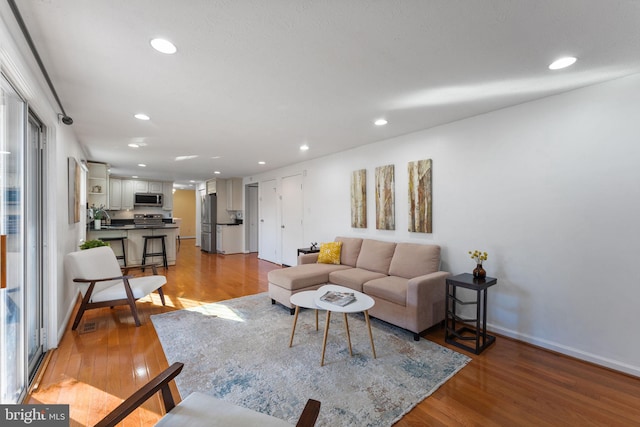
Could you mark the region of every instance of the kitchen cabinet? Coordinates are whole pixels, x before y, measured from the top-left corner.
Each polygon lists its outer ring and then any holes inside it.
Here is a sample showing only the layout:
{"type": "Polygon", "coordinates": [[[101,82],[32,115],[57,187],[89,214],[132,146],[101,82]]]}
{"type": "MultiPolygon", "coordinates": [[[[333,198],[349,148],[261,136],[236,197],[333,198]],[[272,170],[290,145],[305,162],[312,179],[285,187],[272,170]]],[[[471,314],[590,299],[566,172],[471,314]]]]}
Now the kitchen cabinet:
{"type": "Polygon", "coordinates": [[[163,193],[163,182],[150,181],[149,183],[148,181],[148,192],[151,193],[163,193]]]}
{"type": "Polygon", "coordinates": [[[217,247],[217,252],[224,254],[229,254],[242,253],[242,227],[238,225],[217,225],[217,247]]]}
{"type": "Polygon", "coordinates": [[[93,206],[98,207],[107,207],[109,202],[108,197],[108,178],[107,165],[103,163],[88,162],[87,165],[88,169],[87,184],[87,202],[90,208],[93,206]]]}
{"type": "Polygon", "coordinates": [[[162,182],[163,204],[163,210],[173,210],[173,182],[162,182]]]}
{"type": "Polygon", "coordinates": [[[206,181],[206,186],[205,191],[206,189],[206,194],[215,194],[217,191],[217,183],[215,179],[210,180],[206,181]]]}
{"type": "Polygon", "coordinates": [[[134,193],[148,193],[148,183],[149,182],[145,181],[136,180],[135,182],[134,180],[134,193]]]}
{"type": "MultiPolygon", "coordinates": [[[[175,265],[176,261],[176,244],[178,228],[161,228],[147,229],[111,230],[92,230],[88,232],[88,239],[98,239],[102,237],[126,237],[125,243],[127,258],[127,265],[141,264],[144,245],[144,235],[166,235],[165,242],[165,246],[167,254],[167,260],[169,265],[175,265]]],[[[153,252],[161,252],[161,242],[153,242],[153,252]]],[[[147,263],[162,263],[162,256],[151,259],[147,258],[147,263]]]]}
{"type": "Polygon", "coordinates": [[[227,223],[231,222],[230,215],[227,211],[227,180],[223,179],[216,179],[217,206],[216,213],[217,211],[217,222],[222,223],[227,223]]]}
{"type": "Polygon", "coordinates": [[[109,191],[108,198],[109,196],[108,210],[121,210],[122,208],[121,202],[122,198],[122,179],[110,178],[109,181],[109,191]]]}
{"type": "Polygon", "coordinates": [[[134,181],[130,180],[125,180],[118,178],[109,178],[109,201],[108,210],[124,210],[133,209],[133,195],[134,181]]]}
{"type": "Polygon", "coordinates": [[[121,203],[121,210],[130,210],[134,208],[134,180],[122,180],[121,203]]]}
{"type": "Polygon", "coordinates": [[[233,178],[226,180],[226,209],[230,211],[239,211],[243,209],[242,196],[242,178],[233,178]]]}

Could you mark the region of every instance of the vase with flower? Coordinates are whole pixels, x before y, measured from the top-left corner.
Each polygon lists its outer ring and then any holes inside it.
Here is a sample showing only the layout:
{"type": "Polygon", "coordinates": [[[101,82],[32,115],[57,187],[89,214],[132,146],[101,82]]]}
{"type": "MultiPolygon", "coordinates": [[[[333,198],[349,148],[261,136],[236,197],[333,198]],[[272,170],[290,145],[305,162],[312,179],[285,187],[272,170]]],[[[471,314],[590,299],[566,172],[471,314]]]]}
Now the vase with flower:
{"type": "Polygon", "coordinates": [[[472,251],[469,251],[470,256],[476,263],[476,267],[473,271],[473,277],[476,279],[484,279],[486,276],[486,272],[483,267],[483,261],[485,261],[489,258],[487,252],[483,252],[476,250],[472,251]]]}

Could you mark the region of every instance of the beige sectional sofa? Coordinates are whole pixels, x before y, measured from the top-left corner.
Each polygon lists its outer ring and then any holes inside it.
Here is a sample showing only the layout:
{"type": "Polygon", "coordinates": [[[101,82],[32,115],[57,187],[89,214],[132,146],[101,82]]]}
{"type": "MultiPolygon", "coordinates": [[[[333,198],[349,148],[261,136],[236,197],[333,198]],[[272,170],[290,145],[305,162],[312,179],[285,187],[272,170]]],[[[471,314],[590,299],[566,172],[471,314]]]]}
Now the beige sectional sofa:
{"type": "Polygon", "coordinates": [[[369,239],[337,237],[336,241],[342,242],[340,264],[322,264],[317,262],[318,254],[299,255],[297,266],[272,271],[268,272],[269,294],[273,303],[278,302],[293,310],[293,306],[290,302],[290,296],[298,292],[316,289],[325,284],[330,283],[347,287],[371,296],[375,301],[374,307],[368,311],[370,315],[410,331],[414,333],[414,339],[419,340],[419,334],[430,327],[444,320],[445,314],[445,280],[449,273],[440,271],[440,247],[436,245],[388,242],[369,239]]]}

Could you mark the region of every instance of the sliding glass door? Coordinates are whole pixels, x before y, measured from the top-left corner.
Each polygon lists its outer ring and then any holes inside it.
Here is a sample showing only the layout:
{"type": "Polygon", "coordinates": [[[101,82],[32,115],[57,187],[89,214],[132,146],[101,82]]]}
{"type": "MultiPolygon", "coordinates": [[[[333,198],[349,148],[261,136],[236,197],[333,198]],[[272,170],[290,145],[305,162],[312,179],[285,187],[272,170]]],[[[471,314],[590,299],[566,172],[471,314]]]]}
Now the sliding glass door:
{"type": "Polygon", "coordinates": [[[43,320],[44,258],[44,175],[44,129],[37,117],[28,111],[25,103],[0,74],[0,383],[0,403],[17,403],[21,401],[25,393],[31,377],[35,372],[42,357],[44,348],[43,320]]]}
{"type": "Polygon", "coordinates": [[[26,304],[25,319],[27,346],[27,358],[29,379],[31,379],[36,370],[43,355],[44,334],[43,319],[43,290],[44,286],[43,271],[43,256],[44,205],[43,201],[44,163],[43,159],[44,147],[44,129],[38,118],[30,110],[28,120],[26,153],[25,190],[25,248],[26,252],[25,267],[25,298],[26,304]]]}
{"type": "Polygon", "coordinates": [[[24,331],[25,319],[24,309],[25,257],[25,174],[24,165],[25,125],[26,107],[24,103],[4,78],[0,76],[0,256],[0,403],[18,403],[26,389],[26,367],[24,331]]]}

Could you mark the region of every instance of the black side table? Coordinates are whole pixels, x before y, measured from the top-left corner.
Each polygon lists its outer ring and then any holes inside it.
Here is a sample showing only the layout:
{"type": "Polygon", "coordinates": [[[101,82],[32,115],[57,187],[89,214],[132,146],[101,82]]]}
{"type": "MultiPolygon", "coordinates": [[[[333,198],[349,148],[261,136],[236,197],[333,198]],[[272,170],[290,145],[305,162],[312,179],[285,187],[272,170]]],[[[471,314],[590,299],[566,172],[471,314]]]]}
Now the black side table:
{"type": "Polygon", "coordinates": [[[446,279],[446,309],[445,332],[445,342],[449,343],[466,350],[479,354],[495,341],[495,336],[488,335],[486,331],[486,322],[487,292],[489,287],[494,285],[498,282],[496,278],[487,277],[484,279],[475,279],[472,274],[465,273],[456,276],[452,276],[446,279]],[[473,305],[476,304],[476,318],[474,319],[460,317],[456,312],[457,305],[473,305]],[[475,301],[463,301],[457,298],[456,291],[458,287],[475,290],[477,296],[475,301]],[[475,341],[475,347],[463,344],[463,341],[475,341]],[[475,322],[475,330],[463,324],[475,322]],[[465,326],[458,327],[458,322],[465,326]]]}
{"type": "Polygon", "coordinates": [[[318,249],[317,247],[313,249],[309,248],[301,248],[297,249],[297,255],[303,254],[318,253],[319,251],[319,247],[318,249]]]}

